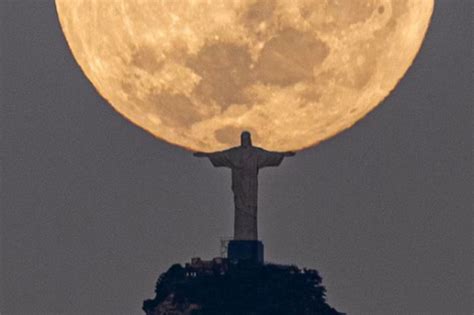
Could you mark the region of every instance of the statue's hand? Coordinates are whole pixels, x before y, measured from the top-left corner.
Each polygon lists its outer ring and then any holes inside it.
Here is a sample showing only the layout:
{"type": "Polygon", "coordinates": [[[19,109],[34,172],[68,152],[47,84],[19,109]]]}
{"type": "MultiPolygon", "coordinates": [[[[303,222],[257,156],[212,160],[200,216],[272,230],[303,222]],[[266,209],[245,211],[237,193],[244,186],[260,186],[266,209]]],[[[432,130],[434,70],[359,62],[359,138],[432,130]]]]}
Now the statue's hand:
{"type": "Polygon", "coordinates": [[[207,155],[206,153],[202,152],[197,152],[193,153],[193,156],[198,157],[206,157],[207,155]]]}
{"type": "Polygon", "coordinates": [[[287,151],[289,152],[284,152],[284,156],[286,157],[290,157],[295,155],[296,153],[292,151],[287,151]]]}

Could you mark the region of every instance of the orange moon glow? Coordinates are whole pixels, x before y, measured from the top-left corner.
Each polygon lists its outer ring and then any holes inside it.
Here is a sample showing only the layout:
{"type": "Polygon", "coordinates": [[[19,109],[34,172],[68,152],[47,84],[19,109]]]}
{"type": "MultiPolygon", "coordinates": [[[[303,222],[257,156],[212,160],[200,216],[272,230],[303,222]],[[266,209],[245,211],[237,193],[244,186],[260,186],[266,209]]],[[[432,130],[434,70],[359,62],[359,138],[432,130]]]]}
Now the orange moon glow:
{"type": "Polygon", "coordinates": [[[170,143],[196,151],[215,151],[239,144],[241,130],[252,131],[254,145],[277,151],[298,150],[314,145],[348,128],[363,117],[383,100],[397,84],[412,63],[423,41],[433,10],[434,0],[165,0],[55,0],[59,19],[72,53],[86,75],[98,91],[118,112],[156,136],[170,143]]]}

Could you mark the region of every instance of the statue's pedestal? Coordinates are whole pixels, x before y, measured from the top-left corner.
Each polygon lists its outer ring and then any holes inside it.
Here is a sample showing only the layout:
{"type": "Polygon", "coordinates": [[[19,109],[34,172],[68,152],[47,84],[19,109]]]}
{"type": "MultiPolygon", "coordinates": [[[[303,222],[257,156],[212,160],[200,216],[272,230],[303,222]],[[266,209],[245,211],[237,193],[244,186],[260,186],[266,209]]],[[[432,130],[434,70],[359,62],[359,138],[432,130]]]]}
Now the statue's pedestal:
{"type": "Polygon", "coordinates": [[[230,240],[228,246],[228,259],[231,261],[246,261],[258,263],[263,265],[264,259],[264,247],[262,242],[257,240],[230,240]]]}

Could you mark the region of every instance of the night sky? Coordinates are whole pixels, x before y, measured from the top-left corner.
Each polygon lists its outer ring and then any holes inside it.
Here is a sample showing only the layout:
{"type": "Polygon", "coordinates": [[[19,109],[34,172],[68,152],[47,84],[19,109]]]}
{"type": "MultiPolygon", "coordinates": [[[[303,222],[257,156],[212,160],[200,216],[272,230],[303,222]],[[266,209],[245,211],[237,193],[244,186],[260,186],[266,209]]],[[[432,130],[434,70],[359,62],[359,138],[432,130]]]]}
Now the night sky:
{"type": "MultiPolygon", "coordinates": [[[[53,1],[5,0],[1,2],[1,197],[1,315],[40,314],[142,314],[141,304],[144,299],[152,297],[156,278],[173,263],[184,263],[196,256],[208,259],[219,255],[220,237],[232,235],[233,205],[229,170],[213,168],[209,161],[193,157],[191,153],[155,138],[122,117],[99,95],[73,59],[59,25],[53,1]]],[[[285,160],[280,167],[261,170],[259,181],[259,234],[265,245],[266,261],[316,269],[321,273],[330,305],[347,314],[472,315],[472,102],[472,3],[462,0],[438,0],[430,29],[417,59],[397,88],[382,104],[354,127],[323,143],[285,160]]]]}

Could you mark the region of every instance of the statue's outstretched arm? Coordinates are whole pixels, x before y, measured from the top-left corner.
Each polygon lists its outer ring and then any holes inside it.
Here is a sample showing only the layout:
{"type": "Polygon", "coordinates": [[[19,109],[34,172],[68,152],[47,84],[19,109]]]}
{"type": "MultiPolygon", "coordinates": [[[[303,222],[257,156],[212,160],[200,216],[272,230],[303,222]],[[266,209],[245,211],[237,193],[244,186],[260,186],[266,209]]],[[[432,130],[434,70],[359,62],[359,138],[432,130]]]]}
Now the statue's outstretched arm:
{"type": "Polygon", "coordinates": [[[268,167],[272,167],[279,166],[283,159],[286,157],[294,156],[296,152],[287,151],[289,152],[278,152],[268,151],[260,148],[259,153],[258,166],[259,168],[268,167]]]}
{"type": "Polygon", "coordinates": [[[214,167],[233,167],[233,164],[230,155],[230,150],[226,150],[224,151],[220,151],[207,153],[203,152],[196,152],[192,154],[196,157],[205,157],[209,158],[214,167]]]}

